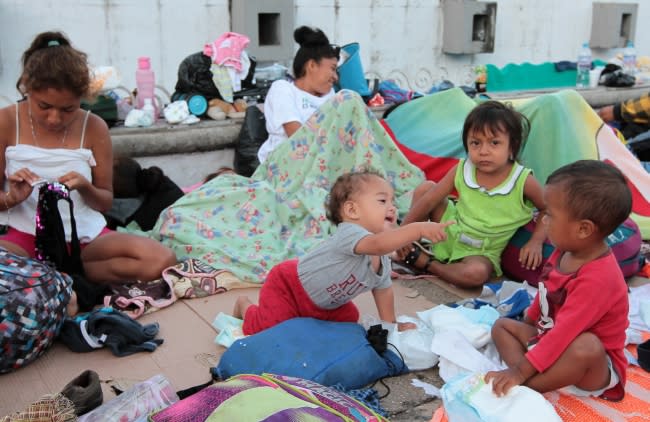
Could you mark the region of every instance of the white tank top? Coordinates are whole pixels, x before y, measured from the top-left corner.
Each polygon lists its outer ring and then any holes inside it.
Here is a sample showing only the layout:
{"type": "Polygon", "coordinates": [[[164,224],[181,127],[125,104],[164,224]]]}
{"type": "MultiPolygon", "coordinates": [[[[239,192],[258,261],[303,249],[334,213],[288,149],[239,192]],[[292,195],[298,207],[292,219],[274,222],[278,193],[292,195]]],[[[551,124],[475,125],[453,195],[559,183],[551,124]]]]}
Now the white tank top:
{"type": "MultiPolygon", "coordinates": [[[[54,181],[67,172],[75,171],[92,181],[91,167],[97,165],[92,150],[83,148],[89,110],[84,118],[79,149],[74,150],[62,148],[47,149],[30,145],[20,144],[18,107],[16,103],[16,145],[7,147],[5,153],[6,166],[5,173],[5,192],[10,188],[7,176],[23,168],[28,168],[46,180],[54,181]]],[[[77,191],[71,191],[71,198],[73,202],[75,218],[79,240],[83,243],[88,243],[98,236],[106,224],[105,219],[101,213],[89,207],[77,191]]],[[[31,234],[35,233],[35,217],[38,198],[38,185],[26,200],[7,211],[0,212],[0,221],[19,231],[31,234]]],[[[66,240],[70,242],[70,222],[69,207],[66,201],[59,201],[59,208],[66,234],[66,240]]]]}

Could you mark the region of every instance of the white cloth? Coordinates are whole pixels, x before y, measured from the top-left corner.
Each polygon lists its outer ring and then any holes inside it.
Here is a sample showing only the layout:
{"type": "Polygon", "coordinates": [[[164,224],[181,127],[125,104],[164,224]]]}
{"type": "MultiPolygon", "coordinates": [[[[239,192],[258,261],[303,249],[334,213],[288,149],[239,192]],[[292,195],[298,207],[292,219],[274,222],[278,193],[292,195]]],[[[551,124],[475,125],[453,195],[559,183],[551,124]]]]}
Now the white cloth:
{"type": "MultiPolygon", "coordinates": [[[[41,148],[30,145],[19,144],[20,145],[6,147],[6,174],[12,174],[23,168],[28,168],[47,181],[54,181],[63,175],[74,170],[92,182],[91,167],[97,165],[91,150],[83,148],[73,150],[60,148],[50,149],[41,148]]],[[[73,190],[70,195],[74,205],[74,213],[79,240],[83,243],[89,242],[96,238],[105,226],[105,219],[102,214],[87,205],[77,190],[73,190]]],[[[0,212],[0,220],[17,230],[30,234],[35,234],[35,218],[39,192],[36,187],[26,200],[10,209],[10,215],[6,211],[0,212]]],[[[70,221],[69,208],[67,203],[60,201],[59,208],[66,234],[66,241],[70,242],[70,221]]],[[[5,181],[5,191],[9,190],[8,181],[5,181]]]]}
{"type": "MultiPolygon", "coordinates": [[[[46,181],[55,181],[63,175],[71,171],[75,171],[92,182],[92,173],[91,168],[97,164],[91,150],[84,148],[85,133],[88,117],[91,111],[85,113],[79,148],[74,150],[62,148],[47,149],[30,145],[20,144],[20,131],[18,109],[16,104],[16,136],[15,145],[7,147],[5,151],[5,191],[9,192],[9,183],[6,177],[23,168],[28,168],[46,181]]],[[[74,207],[74,213],[78,237],[81,243],[87,243],[96,238],[106,225],[106,221],[103,215],[86,204],[78,191],[74,190],[70,194],[74,207]]],[[[36,187],[26,200],[7,211],[0,212],[0,221],[19,231],[30,234],[35,234],[36,225],[35,218],[39,192],[36,187]]],[[[60,200],[59,207],[67,242],[71,240],[71,227],[69,209],[68,204],[60,200]]]]}
{"type": "Polygon", "coordinates": [[[630,328],[645,331],[650,330],[650,284],[646,284],[639,286],[630,288],[629,299],[629,310],[628,317],[630,324],[630,328]]]}
{"type": "Polygon", "coordinates": [[[410,322],[415,324],[417,328],[403,331],[399,331],[397,324],[389,329],[388,342],[398,350],[404,361],[410,370],[421,370],[434,367],[438,362],[438,356],[431,351],[431,344],[433,340],[434,334],[430,327],[429,327],[419,319],[406,316],[401,316],[397,318],[399,322],[410,322]]]}
{"type": "Polygon", "coordinates": [[[471,343],[474,348],[479,348],[485,346],[491,339],[491,327],[499,316],[498,312],[490,306],[483,306],[478,309],[472,309],[461,307],[452,308],[445,305],[439,305],[426,311],[416,313],[420,319],[429,325],[435,333],[451,330],[456,330],[460,333],[471,343]]]}
{"type": "Polygon", "coordinates": [[[333,88],[328,94],[321,97],[312,95],[298,88],[292,83],[285,80],[278,80],[273,83],[266,97],[264,105],[264,111],[266,122],[266,128],[269,135],[268,139],[263,143],[258,152],[258,158],[261,163],[265,162],[269,154],[282,142],[288,138],[283,125],[290,122],[298,122],[302,124],[324,103],[334,95],[333,88]]]}

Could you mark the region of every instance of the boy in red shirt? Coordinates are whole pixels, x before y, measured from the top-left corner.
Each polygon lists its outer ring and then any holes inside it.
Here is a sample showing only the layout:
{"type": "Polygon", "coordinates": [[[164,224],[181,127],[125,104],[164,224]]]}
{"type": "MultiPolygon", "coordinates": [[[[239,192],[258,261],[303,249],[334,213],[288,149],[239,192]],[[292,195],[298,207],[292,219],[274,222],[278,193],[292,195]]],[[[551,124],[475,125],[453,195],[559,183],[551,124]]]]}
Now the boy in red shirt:
{"type": "Polygon", "coordinates": [[[503,361],[509,366],[506,370],[486,373],[485,380],[492,383],[494,393],[499,396],[505,394],[513,386],[523,384],[541,393],[565,387],[574,395],[595,396],[611,400],[623,399],[627,362],[623,352],[628,324],[628,305],[627,286],[616,260],[605,240],[630,214],[632,201],[630,191],[623,176],[619,170],[603,162],[594,160],[582,160],[562,167],[549,176],[544,191],[546,214],[543,219],[548,237],[556,247],[545,267],[539,285],[539,291],[523,322],[504,318],[497,320],[492,330],[492,336],[503,361]]]}

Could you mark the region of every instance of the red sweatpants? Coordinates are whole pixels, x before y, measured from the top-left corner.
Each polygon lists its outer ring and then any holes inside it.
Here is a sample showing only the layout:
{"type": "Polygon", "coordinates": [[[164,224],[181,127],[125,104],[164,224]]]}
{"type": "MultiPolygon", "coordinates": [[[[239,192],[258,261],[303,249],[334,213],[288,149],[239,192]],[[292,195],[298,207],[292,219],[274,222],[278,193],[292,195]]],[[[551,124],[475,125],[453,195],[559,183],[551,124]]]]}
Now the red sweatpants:
{"type": "Polygon", "coordinates": [[[349,302],[335,309],[328,310],[317,307],[307,294],[298,278],[297,267],[298,259],[293,259],[281,263],[272,268],[260,291],[259,298],[259,305],[250,305],[244,316],[243,331],[245,335],[250,335],[271,327],[287,320],[298,317],[310,317],[321,320],[343,322],[357,322],[359,318],[359,311],[354,303],[349,302]]]}

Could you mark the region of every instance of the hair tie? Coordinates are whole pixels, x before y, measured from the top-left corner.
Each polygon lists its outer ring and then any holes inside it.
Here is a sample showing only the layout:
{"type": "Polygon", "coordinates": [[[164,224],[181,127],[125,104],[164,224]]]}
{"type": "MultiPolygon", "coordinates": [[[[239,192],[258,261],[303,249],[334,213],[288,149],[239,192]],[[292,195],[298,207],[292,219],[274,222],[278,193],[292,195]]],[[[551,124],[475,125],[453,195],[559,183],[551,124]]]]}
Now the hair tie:
{"type": "Polygon", "coordinates": [[[48,40],[47,46],[50,47],[55,46],[59,46],[60,44],[58,40],[50,40],[49,42],[48,40]]]}

